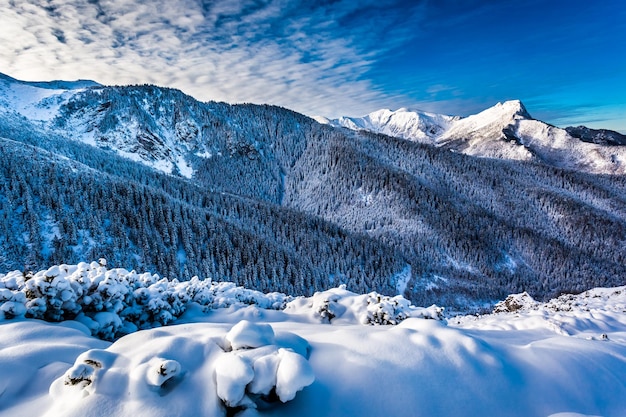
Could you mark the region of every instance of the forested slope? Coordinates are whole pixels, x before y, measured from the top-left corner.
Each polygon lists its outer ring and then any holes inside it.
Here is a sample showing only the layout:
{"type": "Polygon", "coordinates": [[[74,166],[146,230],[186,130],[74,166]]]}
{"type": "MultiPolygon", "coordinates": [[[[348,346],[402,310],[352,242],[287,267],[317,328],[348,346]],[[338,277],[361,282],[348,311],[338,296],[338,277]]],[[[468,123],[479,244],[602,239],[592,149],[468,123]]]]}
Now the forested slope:
{"type": "Polygon", "coordinates": [[[106,257],[113,266],[148,269],[173,278],[186,279],[194,275],[234,281],[253,288],[303,294],[347,282],[349,290],[391,293],[401,290],[416,303],[437,303],[460,307],[497,299],[525,289],[538,298],[547,298],[564,291],[579,291],[596,286],[623,285],[626,274],[626,181],[622,175],[593,175],[537,163],[472,157],[436,147],[377,134],[334,128],[283,108],[248,104],[202,103],[178,91],[151,86],[93,87],[46,97],[17,111],[8,104],[0,113],[2,183],[0,197],[2,269],[37,269],[53,263],[69,263],[106,257]],[[28,106],[49,116],[38,121],[28,106]]]}

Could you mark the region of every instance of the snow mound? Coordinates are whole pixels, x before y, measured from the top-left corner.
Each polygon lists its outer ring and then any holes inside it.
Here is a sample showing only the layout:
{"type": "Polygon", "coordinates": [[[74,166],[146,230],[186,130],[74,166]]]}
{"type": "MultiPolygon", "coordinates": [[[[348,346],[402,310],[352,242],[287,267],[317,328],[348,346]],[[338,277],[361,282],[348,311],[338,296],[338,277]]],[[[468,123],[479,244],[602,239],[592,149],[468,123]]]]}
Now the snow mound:
{"type": "Polygon", "coordinates": [[[315,379],[313,371],[309,364],[304,357],[292,351],[285,349],[279,349],[278,354],[280,361],[276,374],[276,393],[278,397],[283,403],[294,399],[297,392],[312,384],[315,379]]]}
{"type": "Polygon", "coordinates": [[[180,364],[174,360],[169,360],[157,357],[156,357],[149,361],[150,366],[147,372],[146,377],[147,383],[155,387],[163,387],[164,383],[177,376],[181,370],[180,364]]]}
{"type": "MultiPolygon", "coordinates": [[[[112,344],[89,336],[89,330],[78,322],[51,323],[29,319],[4,320],[0,325],[0,416],[128,417],[203,416],[299,416],[303,417],[411,415],[440,416],[623,416],[626,405],[626,287],[599,288],[577,295],[569,295],[515,310],[482,316],[450,318],[449,322],[408,317],[395,326],[364,326],[349,317],[366,310],[368,295],[358,296],[340,288],[319,294],[315,301],[327,300],[337,314],[328,325],[307,306],[314,297],[293,299],[288,310],[302,305],[302,311],[261,311],[254,306],[222,308],[204,316],[193,313],[190,318],[212,322],[193,322],[140,331],[124,336],[112,344]],[[245,344],[234,350],[229,340],[256,340],[255,348],[245,344]],[[242,313],[256,319],[244,324],[234,319],[242,313]]],[[[409,308],[411,314],[424,310],[409,308]]]]}
{"type": "Polygon", "coordinates": [[[271,409],[279,404],[293,400],[298,392],[313,383],[315,379],[307,358],[295,352],[287,345],[259,342],[255,348],[248,347],[225,352],[219,341],[225,339],[250,339],[260,335],[275,335],[271,325],[253,325],[249,323],[238,323],[224,336],[224,329],[180,325],[161,330],[153,329],[127,336],[105,349],[92,349],[78,356],[73,366],[52,383],[49,392],[52,402],[48,415],[83,416],[93,409],[107,410],[108,415],[159,416],[196,415],[197,410],[203,410],[204,415],[225,416],[248,409],[271,409]],[[180,393],[187,395],[194,401],[182,401],[180,393]]]}
{"type": "Polygon", "coordinates": [[[268,324],[252,323],[246,320],[242,320],[230,330],[225,339],[230,343],[231,348],[235,350],[251,348],[256,348],[274,343],[274,333],[272,327],[268,324]]]}

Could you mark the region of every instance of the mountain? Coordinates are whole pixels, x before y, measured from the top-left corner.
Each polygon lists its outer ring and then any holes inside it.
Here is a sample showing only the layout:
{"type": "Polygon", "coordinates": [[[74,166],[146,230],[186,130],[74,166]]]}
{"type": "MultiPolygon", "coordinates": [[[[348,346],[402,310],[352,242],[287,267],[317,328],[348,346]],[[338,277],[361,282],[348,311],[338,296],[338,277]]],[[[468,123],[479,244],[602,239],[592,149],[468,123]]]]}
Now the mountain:
{"type": "Polygon", "coordinates": [[[356,130],[362,129],[423,143],[427,143],[453,151],[481,157],[496,158],[539,162],[558,167],[602,174],[626,174],[626,148],[618,145],[626,145],[626,140],[620,133],[604,130],[593,130],[583,127],[561,129],[532,118],[522,103],[518,99],[498,104],[477,114],[462,118],[401,109],[397,111],[379,110],[361,118],[341,118],[327,121],[331,125],[345,127],[356,130]]]}
{"type": "Polygon", "coordinates": [[[434,139],[450,128],[453,123],[460,118],[423,112],[403,108],[396,111],[384,109],[373,112],[362,118],[358,118],[342,117],[333,121],[328,121],[332,124],[347,127],[354,130],[358,130],[362,129],[397,137],[419,141],[425,143],[429,143],[434,141],[434,139]]]}
{"type": "MultiPolygon", "coordinates": [[[[539,150],[528,159],[480,158],[449,150],[459,146],[454,127],[473,125],[476,132],[500,131],[502,124],[516,126],[515,135],[530,131],[521,122],[535,123],[517,103],[506,103],[488,113],[465,119],[424,115],[422,125],[430,124],[436,143],[427,144],[361,130],[336,129],[279,106],[199,102],[177,90],[150,86],[102,86],[89,83],[55,90],[2,77],[0,87],[0,269],[38,269],[54,263],[74,263],[106,257],[111,266],[154,271],[170,278],[186,280],[194,275],[229,280],[259,290],[305,295],[341,284],[357,292],[401,293],[417,304],[435,303],[460,309],[479,308],[512,293],[527,291],[538,300],[599,286],[623,285],[626,274],[626,176],[598,175],[541,162],[539,150]]],[[[515,140],[484,138],[484,142],[522,147],[515,140]]]]}
{"type": "Polygon", "coordinates": [[[70,81],[59,80],[38,82],[36,81],[21,81],[7,75],[0,73],[0,82],[6,87],[7,84],[11,85],[12,83],[14,89],[16,85],[21,85],[27,87],[40,89],[61,90],[70,90],[83,89],[89,87],[100,86],[100,84],[94,81],[81,79],[82,80],[70,81]]]}
{"type": "Polygon", "coordinates": [[[576,127],[566,127],[565,129],[570,136],[577,138],[585,142],[603,145],[608,145],[619,146],[626,145],[626,135],[624,135],[614,131],[605,129],[591,129],[584,126],[580,126],[576,127]]]}

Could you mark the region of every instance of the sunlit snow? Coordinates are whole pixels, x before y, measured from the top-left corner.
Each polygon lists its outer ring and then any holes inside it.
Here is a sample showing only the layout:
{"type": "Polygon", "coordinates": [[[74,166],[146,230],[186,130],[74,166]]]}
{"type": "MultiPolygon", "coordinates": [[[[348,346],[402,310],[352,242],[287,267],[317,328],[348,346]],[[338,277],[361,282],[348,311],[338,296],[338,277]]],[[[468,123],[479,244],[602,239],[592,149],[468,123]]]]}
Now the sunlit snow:
{"type": "Polygon", "coordinates": [[[479,113],[462,118],[401,109],[394,111],[383,109],[359,118],[342,117],[334,120],[316,118],[322,123],[345,127],[355,130],[367,130],[392,136],[446,148],[453,151],[475,156],[549,163],[561,167],[595,173],[623,174],[626,170],[626,151],[624,147],[608,146],[585,142],[573,137],[565,130],[533,119],[524,106],[519,100],[510,100],[493,106],[479,113]]]}
{"type": "Polygon", "coordinates": [[[321,292],[310,298],[267,295],[232,285],[193,280],[189,283],[168,282],[150,274],[107,268],[103,259],[98,263],[56,266],[27,278],[17,271],[0,276],[0,371],[0,416],[239,416],[332,416],[347,415],[478,416],[549,416],[578,415],[625,416],[626,404],[626,287],[595,289],[579,295],[565,295],[543,304],[524,294],[511,296],[496,306],[496,314],[442,318],[442,308],[417,308],[401,298],[375,294],[359,295],[342,288],[321,292]],[[97,318],[97,313],[118,319],[122,328],[134,319],[123,310],[133,306],[140,317],[142,305],[160,306],[160,311],[175,311],[176,299],[182,312],[164,328],[155,314],[138,324],[146,330],[134,330],[110,343],[91,336],[95,329],[73,319],[54,323],[24,317],[35,307],[28,302],[40,298],[39,309],[81,306],[83,315],[102,327],[107,320],[97,318]],[[45,294],[35,297],[34,291],[43,289],[45,294]]]}

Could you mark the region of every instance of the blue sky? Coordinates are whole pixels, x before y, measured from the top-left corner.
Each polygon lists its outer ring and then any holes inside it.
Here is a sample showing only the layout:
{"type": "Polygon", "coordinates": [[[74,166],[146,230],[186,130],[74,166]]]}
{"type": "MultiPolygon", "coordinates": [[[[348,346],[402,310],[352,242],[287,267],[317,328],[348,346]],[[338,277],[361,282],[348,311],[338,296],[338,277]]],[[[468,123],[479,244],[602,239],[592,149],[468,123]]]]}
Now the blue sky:
{"type": "Polygon", "coordinates": [[[0,0],[0,71],[22,80],[91,79],[104,84],[150,83],[178,88],[199,99],[276,104],[310,115],[359,116],[378,109],[407,107],[442,113],[468,115],[507,99],[522,99],[532,116],[560,126],[583,124],[626,132],[626,4],[623,0],[571,1],[526,0],[522,1],[432,0],[428,1],[360,0],[315,1],[309,0],[153,0],[149,2],[118,0],[56,0],[26,1],[0,0]]]}

